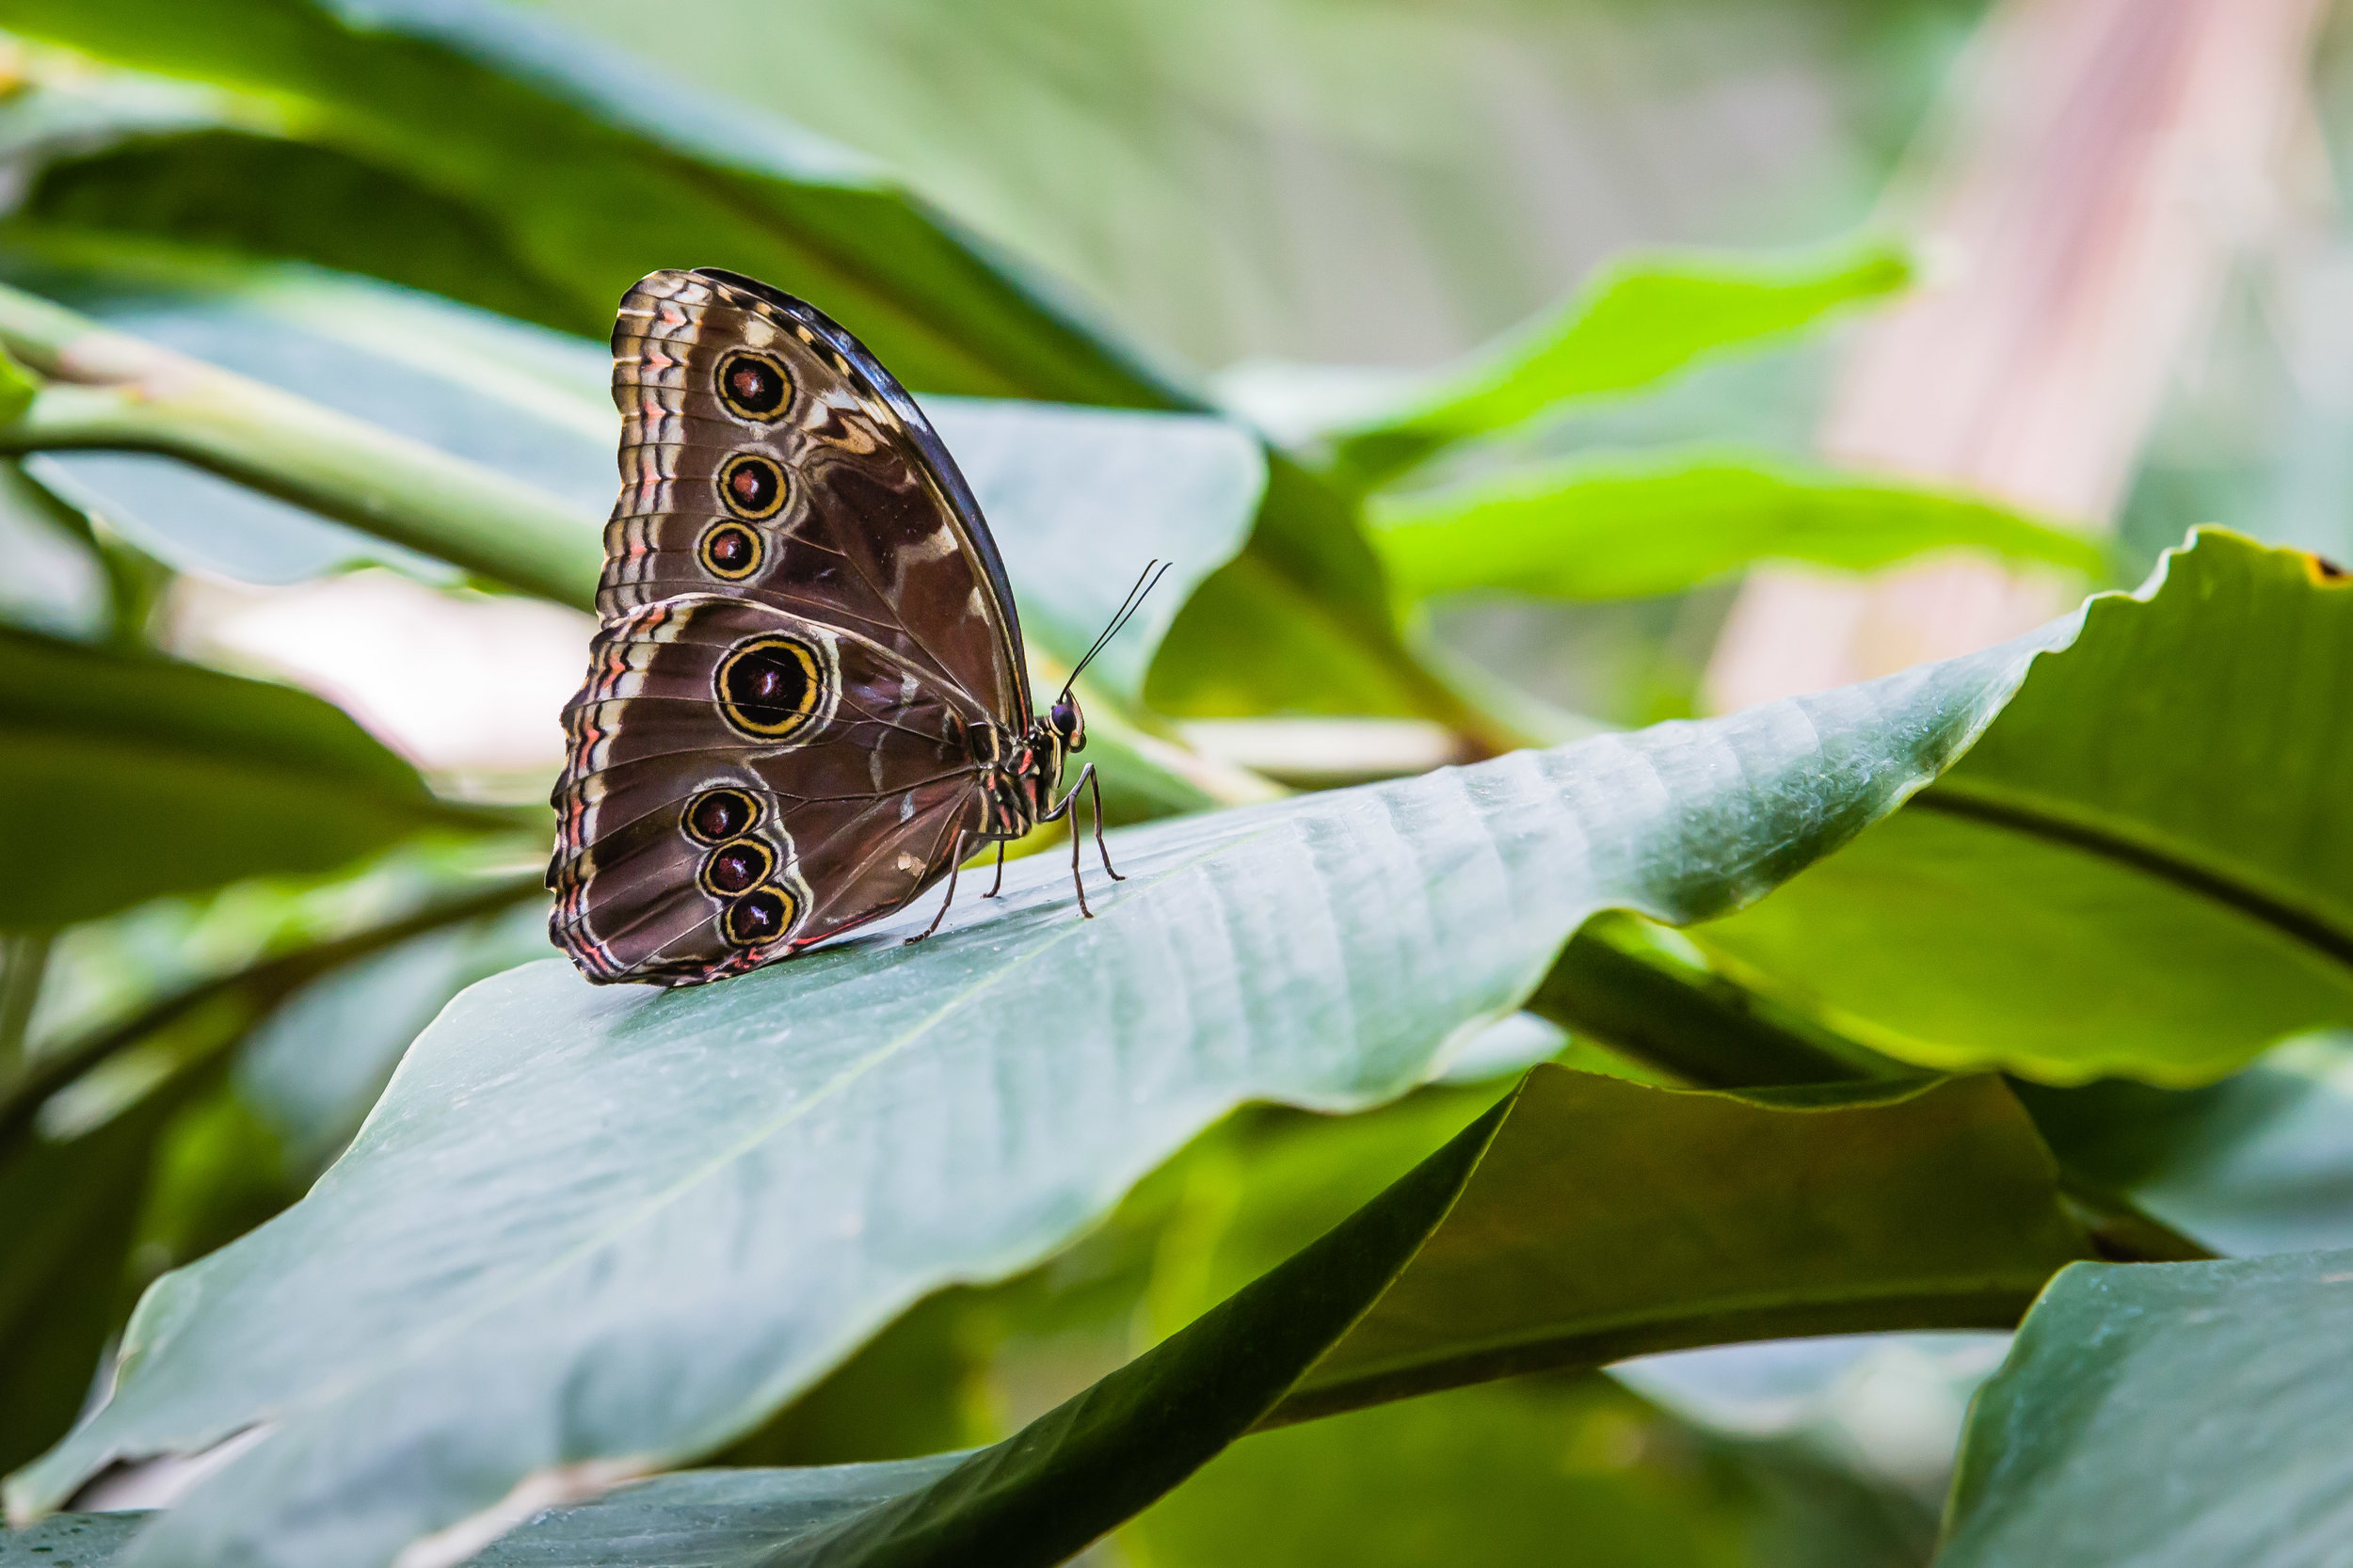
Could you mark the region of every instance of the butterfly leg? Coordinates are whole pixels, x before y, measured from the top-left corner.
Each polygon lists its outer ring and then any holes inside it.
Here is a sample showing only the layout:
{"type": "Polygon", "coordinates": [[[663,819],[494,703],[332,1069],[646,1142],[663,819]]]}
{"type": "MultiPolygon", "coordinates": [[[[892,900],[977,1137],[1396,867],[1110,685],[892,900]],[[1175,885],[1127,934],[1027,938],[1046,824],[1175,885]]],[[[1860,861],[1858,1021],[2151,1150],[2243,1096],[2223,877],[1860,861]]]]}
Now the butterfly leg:
{"type": "Polygon", "coordinates": [[[1098,856],[1105,872],[1114,880],[1126,880],[1125,876],[1115,871],[1109,858],[1104,838],[1103,813],[1098,775],[1091,762],[1082,771],[1081,781],[1091,787],[1094,810],[1094,829],[1098,850],[1098,856]]]}
{"type": "Polygon", "coordinates": [[[1093,913],[1086,901],[1080,865],[1081,840],[1077,829],[1076,814],[1073,808],[1077,792],[1075,788],[1062,804],[1061,811],[1068,820],[1072,848],[1072,873],[1079,904],[1083,918],[1092,919],[1093,913]]]}
{"type": "Polygon", "coordinates": [[[933,921],[920,933],[905,939],[904,945],[913,945],[924,939],[937,930],[952,902],[963,856],[964,843],[968,835],[965,829],[959,827],[951,859],[952,870],[943,902],[933,921]]]}
{"type": "Polygon", "coordinates": [[[996,873],[991,888],[982,896],[985,898],[995,898],[1001,888],[1002,875],[1006,855],[1006,841],[1000,840],[996,864],[996,873]]]}

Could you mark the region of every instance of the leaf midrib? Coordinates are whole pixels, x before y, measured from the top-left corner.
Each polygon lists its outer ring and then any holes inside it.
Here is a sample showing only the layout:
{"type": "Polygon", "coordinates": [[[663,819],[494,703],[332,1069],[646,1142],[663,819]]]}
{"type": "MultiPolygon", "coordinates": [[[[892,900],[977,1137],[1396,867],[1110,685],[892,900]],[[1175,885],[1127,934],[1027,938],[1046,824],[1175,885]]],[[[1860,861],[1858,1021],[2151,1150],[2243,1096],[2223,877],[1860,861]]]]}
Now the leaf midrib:
{"type": "Polygon", "coordinates": [[[2234,862],[2196,857],[2182,845],[2152,832],[2137,833],[2050,808],[2029,796],[1972,787],[1969,780],[1947,776],[1913,796],[1907,807],[2006,828],[2151,875],[2186,892],[2212,901],[2282,936],[2353,974],[2353,926],[2319,907],[2259,886],[2234,862]]]}

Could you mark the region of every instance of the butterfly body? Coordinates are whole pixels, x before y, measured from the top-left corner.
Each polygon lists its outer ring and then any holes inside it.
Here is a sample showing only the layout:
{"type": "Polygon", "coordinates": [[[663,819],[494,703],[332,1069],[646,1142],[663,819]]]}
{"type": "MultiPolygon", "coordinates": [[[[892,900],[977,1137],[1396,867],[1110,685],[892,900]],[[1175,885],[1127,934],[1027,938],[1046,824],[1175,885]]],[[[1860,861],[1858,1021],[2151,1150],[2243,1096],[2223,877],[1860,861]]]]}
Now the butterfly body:
{"type": "Polygon", "coordinates": [[[952,458],[913,401],[852,336],[807,304],[732,273],[652,273],[624,296],[615,333],[615,398],[623,415],[620,493],[609,525],[587,681],[565,710],[568,760],[552,798],[558,814],[551,933],[590,979],[688,985],[748,970],[906,906],[985,843],[1003,843],[1070,812],[1092,770],[1062,791],[1068,755],[1084,744],[1084,719],[1068,690],[1044,714],[1033,712],[1016,611],[994,541],[952,458]]]}

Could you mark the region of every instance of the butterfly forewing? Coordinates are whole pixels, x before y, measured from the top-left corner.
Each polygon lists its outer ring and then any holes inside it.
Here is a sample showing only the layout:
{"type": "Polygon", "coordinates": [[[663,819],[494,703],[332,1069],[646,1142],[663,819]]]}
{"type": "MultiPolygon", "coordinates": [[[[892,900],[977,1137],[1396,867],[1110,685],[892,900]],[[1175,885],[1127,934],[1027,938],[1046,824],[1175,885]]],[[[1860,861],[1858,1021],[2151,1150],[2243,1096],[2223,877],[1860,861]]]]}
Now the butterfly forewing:
{"type": "Polygon", "coordinates": [[[569,752],[553,797],[558,816],[552,933],[591,979],[690,984],[742,971],[902,907],[944,874],[984,817],[981,766],[1029,722],[1020,637],[994,543],[961,478],[912,401],[847,333],[802,303],[730,274],[653,273],[625,296],[615,337],[622,489],[611,521],[588,680],[564,714],[569,752]]]}
{"type": "Polygon", "coordinates": [[[619,458],[624,488],[608,528],[599,611],[608,616],[676,593],[726,590],[853,627],[981,699],[1016,728],[1029,715],[1017,621],[995,546],[960,474],[912,399],[846,332],[809,307],[751,282],[696,272],[659,272],[625,296],[615,332],[614,394],[624,419],[619,458]]]}

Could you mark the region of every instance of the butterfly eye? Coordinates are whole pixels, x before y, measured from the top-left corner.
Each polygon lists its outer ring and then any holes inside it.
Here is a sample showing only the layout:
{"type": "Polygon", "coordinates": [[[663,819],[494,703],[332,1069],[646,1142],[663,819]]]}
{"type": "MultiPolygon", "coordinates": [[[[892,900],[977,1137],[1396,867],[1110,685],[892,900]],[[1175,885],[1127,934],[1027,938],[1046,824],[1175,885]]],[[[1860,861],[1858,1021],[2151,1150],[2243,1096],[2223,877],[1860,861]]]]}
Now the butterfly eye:
{"type": "Polygon", "coordinates": [[[1075,701],[1066,696],[1054,704],[1049,713],[1050,723],[1057,733],[1070,749],[1080,749],[1083,744],[1083,718],[1075,701]]]}

